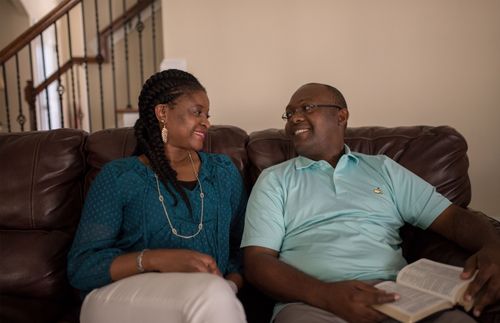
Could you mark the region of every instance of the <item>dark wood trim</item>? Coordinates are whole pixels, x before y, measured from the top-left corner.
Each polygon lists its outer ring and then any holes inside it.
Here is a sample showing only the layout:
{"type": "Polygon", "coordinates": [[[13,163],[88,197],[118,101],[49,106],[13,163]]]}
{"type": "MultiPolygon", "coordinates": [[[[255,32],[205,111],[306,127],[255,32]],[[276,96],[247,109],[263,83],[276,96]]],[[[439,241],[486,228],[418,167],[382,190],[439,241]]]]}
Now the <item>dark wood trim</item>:
{"type": "Polygon", "coordinates": [[[68,12],[75,6],[81,2],[81,0],[63,0],[58,6],[48,13],[45,17],[29,28],[12,42],[0,51],[0,65],[5,63],[9,59],[26,46],[35,38],[40,34],[47,28],[68,12]]]}
{"type": "Polygon", "coordinates": [[[30,126],[31,131],[36,131],[37,129],[36,116],[36,98],[34,94],[33,93],[34,89],[33,82],[32,80],[28,80],[25,89],[24,88],[25,99],[28,104],[29,108],[29,112],[30,126]]]}
{"type": "Polygon", "coordinates": [[[81,65],[85,63],[98,63],[100,58],[92,57],[87,58],[83,57],[74,57],[69,60],[64,64],[56,71],[47,78],[41,83],[35,87],[33,91],[33,95],[37,95],[41,92],[53,82],[58,79],[59,76],[62,75],[74,65],[81,65]]]}

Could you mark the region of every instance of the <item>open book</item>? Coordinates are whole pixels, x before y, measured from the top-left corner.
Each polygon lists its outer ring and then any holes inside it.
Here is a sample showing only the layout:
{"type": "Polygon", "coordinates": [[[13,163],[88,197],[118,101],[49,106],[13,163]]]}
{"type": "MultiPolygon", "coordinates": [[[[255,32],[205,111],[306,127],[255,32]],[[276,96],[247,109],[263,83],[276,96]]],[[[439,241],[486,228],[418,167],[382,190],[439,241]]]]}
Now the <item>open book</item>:
{"type": "Polygon", "coordinates": [[[460,274],[463,270],[462,268],[432,261],[427,259],[421,259],[404,267],[397,276],[396,282],[390,281],[384,281],[374,286],[377,288],[396,293],[400,295],[400,299],[394,302],[374,306],[375,309],[389,316],[402,322],[413,323],[434,313],[454,306],[457,304],[462,305],[467,312],[474,306],[472,301],[465,301],[463,296],[470,282],[473,278],[466,280],[460,279],[460,274]]]}

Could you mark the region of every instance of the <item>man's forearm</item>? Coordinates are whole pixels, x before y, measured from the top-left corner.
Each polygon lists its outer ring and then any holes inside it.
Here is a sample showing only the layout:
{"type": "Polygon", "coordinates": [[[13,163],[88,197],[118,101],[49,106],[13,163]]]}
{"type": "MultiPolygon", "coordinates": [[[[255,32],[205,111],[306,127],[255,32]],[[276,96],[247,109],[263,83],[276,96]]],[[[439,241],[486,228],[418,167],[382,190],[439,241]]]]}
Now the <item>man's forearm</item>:
{"type": "Polygon", "coordinates": [[[500,235],[494,227],[486,219],[481,216],[476,215],[469,211],[455,205],[450,205],[432,224],[430,229],[436,232],[455,242],[467,250],[474,252],[485,246],[500,243],[500,235]]]}
{"type": "Polygon", "coordinates": [[[288,302],[298,301],[321,307],[319,300],[320,290],[324,283],[321,281],[298,270],[293,267],[270,255],[262,254],[252,256],[250,260],[245,257],[246,263],[250,262],[252,266],[246,266],[246,273],[245,275],[250,282],[276,299],[281,301],[288,302]]]}

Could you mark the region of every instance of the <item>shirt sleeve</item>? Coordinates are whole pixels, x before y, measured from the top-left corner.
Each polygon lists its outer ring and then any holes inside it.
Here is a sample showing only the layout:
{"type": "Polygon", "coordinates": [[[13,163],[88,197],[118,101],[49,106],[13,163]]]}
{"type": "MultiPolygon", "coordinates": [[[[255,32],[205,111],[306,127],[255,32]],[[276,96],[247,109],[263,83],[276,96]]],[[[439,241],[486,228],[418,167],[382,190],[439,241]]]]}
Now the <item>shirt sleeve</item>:
{"type": "Polygon", "coordinates": [[[241,247],[254,246],[258,246],[268,248],[276,251],[280,251],[285,232],[284,213],[284,209],[285,189],[282,180],[283,176],[278,176],[276,173],[265,170],[258,178],[251,192],[248,202],[245,218],[245,222],[242,240],[241,247]]]}
{"type": "Polygon", "coordinates": [[[94,180],[85,200],[82,216],[70,251],[68,255],[68,275],[71,286],[86,292],[113,282],[109,272],[112,261],[124,251],[114,246],[119,234],[123,218],[122,209],[123,202],[120,198],[120,188],[117,184],[117,172],[115,168],[106,165],[94,180]]]}
{"type": "Polygon", "coordinates": [[[386,163],[388,172],[393,188],[393,192],[398,210],[405,222],[409,223],[422,229],[427,229],[432,223],[447,207],[451,205],[450,201],[437,191],[435,187],[430,184],[423,179],[402,166],[389,158],[387,158],[386,163]]]}

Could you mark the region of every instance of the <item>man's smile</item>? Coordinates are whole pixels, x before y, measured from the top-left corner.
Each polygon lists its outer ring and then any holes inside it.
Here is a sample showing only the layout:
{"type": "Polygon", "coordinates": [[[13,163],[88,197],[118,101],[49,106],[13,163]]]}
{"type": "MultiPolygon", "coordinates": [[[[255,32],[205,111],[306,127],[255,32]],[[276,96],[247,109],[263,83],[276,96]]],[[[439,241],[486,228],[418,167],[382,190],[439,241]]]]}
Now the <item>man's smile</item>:
{"type": "Polygon", "coordinates": [[[310,131],[310,129],[306,128],[302,128],[304,129],[298,129],[294,130],[293,134],[295,135],[293,136],[297,136],[301,134],[306,133],[310,131]]]}

